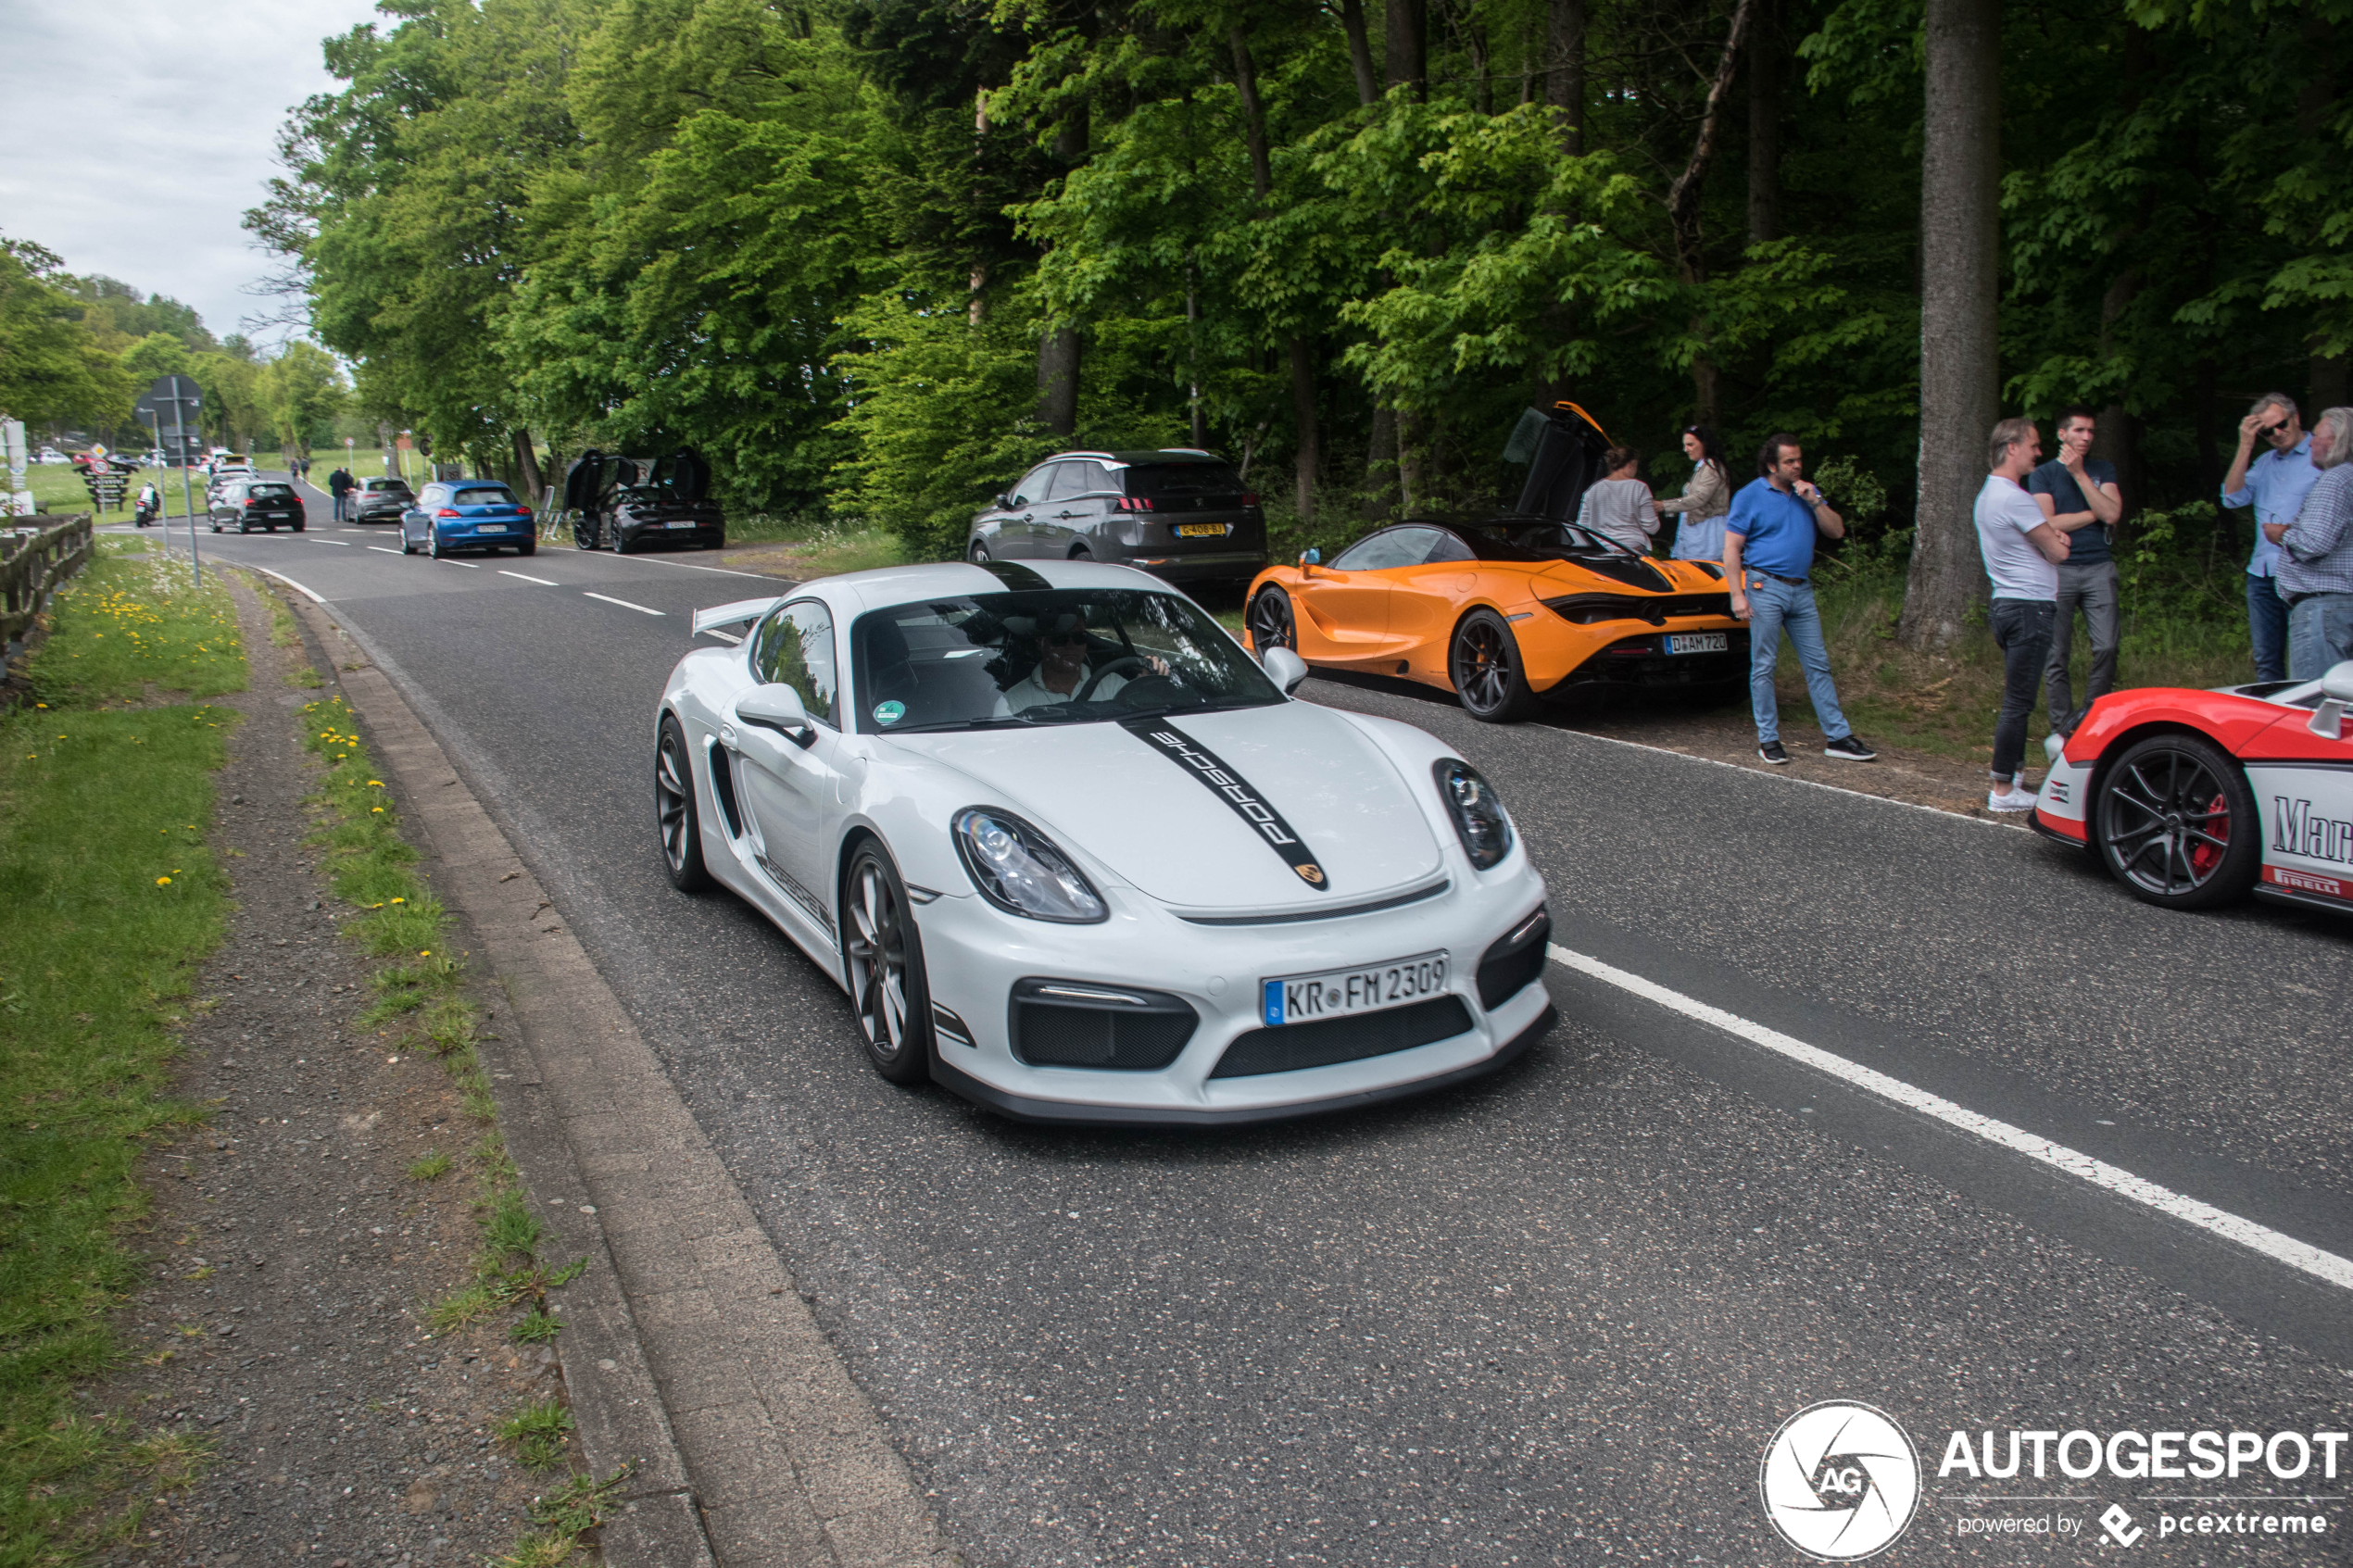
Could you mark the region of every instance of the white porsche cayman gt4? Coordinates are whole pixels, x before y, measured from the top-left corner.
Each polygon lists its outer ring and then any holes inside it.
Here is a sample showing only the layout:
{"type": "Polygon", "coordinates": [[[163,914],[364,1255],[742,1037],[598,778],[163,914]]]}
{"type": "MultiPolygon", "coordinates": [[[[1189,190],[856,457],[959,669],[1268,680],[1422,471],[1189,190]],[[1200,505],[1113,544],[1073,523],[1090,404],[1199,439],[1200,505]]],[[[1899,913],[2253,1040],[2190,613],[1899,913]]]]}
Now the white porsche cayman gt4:
{"type": "Polygon", "coordinates": [[[694,629],[732,644],[694,648],[672,672],[656,716],[654,778],[661,846],[672,883],[691,893],[716,880],[752,903],[847,990],[871,1065],[892,1082],[934,1081],[1021,1120],[1186,1124],[1251,1122],[1331,1110],[1432,1088],[1489,1071],[1527,1048],[1554,1016],[1541,980],[1549,929],[1542,885],[1491,785],[1433,737],[1409,726],[1291,698],[1306,667],[1282,648],[1259,664],[1189,599],[1139,571],[1081,562],[986,562],[857,572],[698,613],[694,629]]]}

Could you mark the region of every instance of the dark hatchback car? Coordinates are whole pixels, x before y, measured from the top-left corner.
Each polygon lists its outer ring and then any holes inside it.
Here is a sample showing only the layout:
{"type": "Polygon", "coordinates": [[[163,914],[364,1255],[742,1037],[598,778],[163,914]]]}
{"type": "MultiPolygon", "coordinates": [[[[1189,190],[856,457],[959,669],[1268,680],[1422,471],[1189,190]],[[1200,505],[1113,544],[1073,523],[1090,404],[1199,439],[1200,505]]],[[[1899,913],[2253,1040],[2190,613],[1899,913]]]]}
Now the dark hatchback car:
{"type": "Polygon", "coordinates": [[[656,458],[609,456],[591,449],[572,464],[565,480],[564,501],[573,517],[575,543],[582,550],[608,546],[622,555],[661,545],[724,548],[726,520],[721,505],[711,494],[712,475],[708,464],[691,448],[656,458]]]}
{"type": "Polygon", "coordinates": [[[1039,464],[971,525],[966,553],[970,560],[1088,558],[1139,568],[1175,583],[1249,580],[1266,565],[1265,526],[1257,497],[1226,460],[1198,448],[1143,451],[1062,453],[1039,464]]]}
{"type": "Polygon", "coordinates": [[[291,485],[283,482],[239,479],[219,488],[208,500],[210,531],[218,533],[230,527],[244,534],[258,529],[271,533],[282,527],[296,532],[304,531],[307,520],[304,505],[291,485]]]}
{"type": "Polygon", "coordinates": [[[350,496],[352,521],[359,523],[399,523],[402,513],[414,505],[414,494],[403,480],[388,478],[369,478],[360,482],[350,496]]]}

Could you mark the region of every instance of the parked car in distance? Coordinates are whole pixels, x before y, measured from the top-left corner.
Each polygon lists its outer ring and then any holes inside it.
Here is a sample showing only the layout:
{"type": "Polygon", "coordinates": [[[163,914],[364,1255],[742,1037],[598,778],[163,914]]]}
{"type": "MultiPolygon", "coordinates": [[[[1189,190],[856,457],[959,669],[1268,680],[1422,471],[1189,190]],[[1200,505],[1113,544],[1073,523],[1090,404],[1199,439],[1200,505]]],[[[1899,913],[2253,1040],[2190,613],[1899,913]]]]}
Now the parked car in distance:
{"type": "Polygon", "coordinates": [[[288,483],[245,478],[216,488],[208,498],[210,530],[218,534],[228,527],[245,534],[259,529],[271,533],[283,526],[294,532],[304,532],[307,521],[305,506],[288,483]]]}
{"type": "Polygon", "coordinates": [[[433,481],[419,493],[415,504],[400,515],[403,554],[423,553],[436,558],[461,551],[493,551],[510,546],[523,557],[536,553],[533,514],[502,482],[484,480],[433,481]]]}
{"type": "Polygon", "coordinates": [[[65,453],[53,446],[44,445],[35,453],[34,461],[43,465],[60,465],[68,463],[69,459],[65,453]]]}
{"type": "Polygon", "coordinates": [[[1136,567],[1174,583],[1250,580],[1267,565],[1265,521],[1257,497],[1226,459],[1198,448],[1145,451],[1084,451],[1061,453],[1040,463],[974,521],[968,534],[967,559],[1088,559],[1136,567]]]}
{"type": "Polygon", "coordinates": [[[386,477],[361,480],[350,495],[350,520],[359,523],[399,523],[402,514],[416,504],[416,495],[404,480],[386,477]]]}

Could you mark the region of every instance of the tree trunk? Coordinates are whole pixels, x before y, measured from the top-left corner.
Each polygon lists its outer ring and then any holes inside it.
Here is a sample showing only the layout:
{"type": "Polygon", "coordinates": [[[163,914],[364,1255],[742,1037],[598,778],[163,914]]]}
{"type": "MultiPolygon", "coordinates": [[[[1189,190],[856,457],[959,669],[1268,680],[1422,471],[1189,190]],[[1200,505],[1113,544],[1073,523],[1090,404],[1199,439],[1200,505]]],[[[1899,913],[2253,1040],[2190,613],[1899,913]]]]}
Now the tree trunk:
{"type": "Polygon", "coordinates": [[[1749,245],[1758,245],[1778,238],[1780,89],[1780,48],[1773,0],[1761,0],[1752,25],[1748,61],[1747,224],[1749,245]]]}
{"type": "Polygon", "coordinates": [[[1984,478],[1986,437],[1998,414],[1998,238],[2000,7],[1997,0],[1928,0],[1926,21],[1926,93],[1922,175],[1920,425],[1917,530],[1898,637],[1911,649],[1943,649],[1960,640],[1969,611],[1986,593],[1972,517],[1972,501],[1984,478]]]}
{"type": "Polygon", "coordinates": [[[1238,94],[1243,112],[1246,146],[1252,171],[1254,202],[1263,207],[1271,194],[1271,169],[1263,104],[1258,94],[1253,59],[1247,45],[1245,30],[1238,25],[1229,29],[1229,41],[1235,67],[1238,94]]]}
{"type": "MultiPolygon", "coordinates": [[[[2115,543],[2122,543],[2122,523],[2131,517],[2133,507],[2142,491],[2138,461],[2137,424],[2120,401],[2111,402],[2100,414],[2091,455],[2114,465],[2124,511],[2118,527],[2110,531],[2115,543]]],[[[2129,266],[2112,281],[2102,300],[2098,351],[2102,362],[2110,361],[2115,354],[2116,325],[2138,292],[2139,270],[2129,266]]]]}
{"type": "Polygon", "coordinates": [[[1400,410],[1397,417],[1397,453],[1401,514],[1410,516],[1418,505],[1427,504],[1428,469],[1425,446],[1428,417],[1411,410],[1400,410]]]}
{"type": "Polygon", "coordinates": [[[1544,101],[1553,110],[1561,147],[1571,157],[1582,155],[1586,89],[1587,0],[1550,0],[1547,37],[1544,101]]]}
{"type": "Polygon", "coordinates": [[[1292,337],[1290,345],[1290,361],[1297,437],[1295,473],[1297,512],[1302,524],[1314,521],[1320,454],[1313,346],[1304,335],[1292,337]]]}
{"type": "MultiPolygon", "coordinates": [[[[1723,107],[1751,26],[1757,0],[1740,0],[1706,98],[1703,118],[1685,168],[1670,187],[1667,202],[1680,282],[1695,288],[1706,281],[1702,201],[1706,179],[1720,132],[1723,107]]],[[[1719,421],[1718,372],[1711,358],[1704,352],[1695,354],[1692,367],[1698,421],[1713,427],[1719,421]]],[[[1693,321],[1695,334],[1705,333],[1705,322],[1693,321]]]]}
{"type": "MultiPolygon", "coordinates": [[[[1289,345],[1297,444],[1296,483],[1299,515],[1302,522],[1313,521],[1318,452],[1318,435],[1312,346],[1304,336],[1293,336],[1289,345]]],[[[1258,94],[1254,63],[1247,44],[1245,30],[1238,25],[1228,30],[1239,94],[1243,111],[1246,145],[1251,165],[1254,200],[1260,209],[1253,220],[1265,219],[1265,206],[1271,194],[1271,168],[1262,100],[1258,94]]]]}
{"type": "Polygon", "coordinates": [[[1417,102],[1427,100],[1427,0],[1386,0],[1385,21],[1386,69],[1389,86],[1410,85],[1417,102]]]}
{"type": "Polygon", "coordinates": [[[1380,96],[1380,89],[1370,52],[1366,23],[1361,0],[1342,0],[1342,18],[1360,105],[1368,107],[1378,102],[1380,96]]]}
{"type": "Polygon", "coordinates": [[[2322,409],[2346,405],[2347,395],[2347,361],[2345,358],[2313,355],[2309,363],[2310,411],[2309,418],[2316,422],[2322,409]]]}
{"type": "Polygon", "coordinates": [[[1041,338],[1038,356],[1037,419],[1051,431],[1066,437],[1076,433],[1076,409],[1083,345],[1077,327],[1072,323],[1051,327],[1041,338]]]}
{"type": "Polygon", "coordinates": [[[518,428],[510,435],[519,477],[525,491],[532,499],[535,510],[544,504],[545,481],[528,428],[518,428]]]}
{"type": "Polygon", "coordinates": [[[1375,403],[1364,482],[1365,495],[1364,514],[1367,521],[1380,522],[1391,515],[1394,504],[1398,470],[1396,410],[1385,402],[1375,403]]]}

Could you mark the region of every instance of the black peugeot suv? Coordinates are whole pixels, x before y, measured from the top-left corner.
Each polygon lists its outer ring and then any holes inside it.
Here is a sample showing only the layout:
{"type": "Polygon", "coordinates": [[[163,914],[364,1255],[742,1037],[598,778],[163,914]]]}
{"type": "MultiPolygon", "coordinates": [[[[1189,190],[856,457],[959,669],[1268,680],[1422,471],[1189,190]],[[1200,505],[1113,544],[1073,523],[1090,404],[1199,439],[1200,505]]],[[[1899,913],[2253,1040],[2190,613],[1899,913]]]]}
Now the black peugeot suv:
{"type": "Polygon", "coordinates": [[[1087,558],[1138,567],[1172,583],[1247,582],[1266,565],[1265,526],[1258,497],[1227,460],[1204,450],[1174,448],[1145,451],[1078,451],[1061,453],[1040,463],[976,518],[969,530],[966,555],[972,560],[1087,558]]]}

